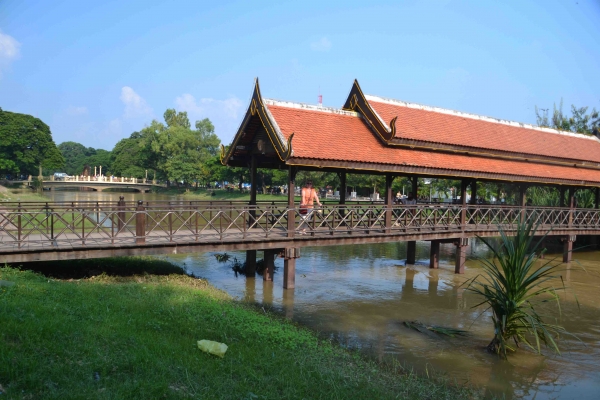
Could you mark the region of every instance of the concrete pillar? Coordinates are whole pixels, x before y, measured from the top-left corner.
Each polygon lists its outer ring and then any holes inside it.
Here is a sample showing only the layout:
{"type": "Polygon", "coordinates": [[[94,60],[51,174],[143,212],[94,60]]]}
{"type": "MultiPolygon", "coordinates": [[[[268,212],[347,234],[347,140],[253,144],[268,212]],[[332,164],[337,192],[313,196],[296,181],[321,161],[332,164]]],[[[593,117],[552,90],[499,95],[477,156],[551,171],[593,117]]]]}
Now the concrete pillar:
{"type": "Polygon", "coordinates": [[[245,271],[246,277],[255,277],[256,269],[256,250],[247,250],[246,253],[246,269],[245,271]]]}
{"type": "Polygon", "coordinates": [[[296,259],[300,257],[300,248],[284,248],[284,270],[283,285],[284,289],[295,289],[295,269],[296,259]]]}
{"type": "Polygon", "coordinates": [[[431,243],[430,254],[430,268],[436,269],[439,268],[440,243],[440,241],[434,240],[429,243],[431,243]]]}
{"type": "Polygon", "coordinates": [[[573,243],[577,240],[575,235],[571,235],[563,238],[563,262],[569,264],[572,260],[573,243]]]}
{"type": "Polygon", "coordinates": [[[274,266],[275,254],[276,254],[274,250],[264,250],[264,257],[263,255],[264,265],[263,280],[266,281],[273,281],[274,266]]]}
{"type": "Polygon", "coordinates": [[[459,238],[455,244],[456,246],[455,272],[455,273],[460,274],[464,274],[465,270],[466,254],[466,249],[468,245],[468,238],[459,238]]]}
{"type": "Polygon", "coordinates": [[[408,241],[407,244],[407,253],[406,264],[415,264],[416,260],[416,241],[408,241]]]}

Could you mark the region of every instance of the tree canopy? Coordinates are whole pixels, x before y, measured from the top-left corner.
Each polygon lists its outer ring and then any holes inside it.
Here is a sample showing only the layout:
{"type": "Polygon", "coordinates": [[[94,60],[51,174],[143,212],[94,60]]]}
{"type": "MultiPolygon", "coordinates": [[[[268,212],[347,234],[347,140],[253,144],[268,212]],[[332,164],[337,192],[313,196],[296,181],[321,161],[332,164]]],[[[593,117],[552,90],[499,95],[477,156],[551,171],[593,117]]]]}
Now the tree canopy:
{"type": "Polygon", "coordinates": [[[0,174],[28,174],[37,175],[39,165],[48,170],[62,167],[65,161],[53,140],[49,126],[37,118],[30,115],[10,112],[0,109],[0,174]]]}
{"type": "Polygon", "coordinates": [[[554,103],[552,115],[549,115],[549,109],[541,109],[536,106],[535,109],[537,124],[543,127],[548,127],[560,130],[586,134],[594,134],[598,135],[598,130],[600,127],[600,113],[594,108],[588,113],[589,107],[577,107],[574,105],[571,106],[571,116],[566,115],[563,111],[563,102],[561,98],[558,108],[554,103]]]}

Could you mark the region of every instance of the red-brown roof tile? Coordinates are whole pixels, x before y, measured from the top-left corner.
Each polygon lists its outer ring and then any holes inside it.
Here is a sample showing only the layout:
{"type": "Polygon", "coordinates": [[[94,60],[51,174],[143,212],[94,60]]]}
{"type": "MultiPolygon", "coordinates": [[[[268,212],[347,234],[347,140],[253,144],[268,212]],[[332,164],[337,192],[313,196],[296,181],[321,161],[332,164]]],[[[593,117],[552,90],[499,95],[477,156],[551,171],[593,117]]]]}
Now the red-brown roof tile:
{"type": "MultiPolygon", "coordinates": [[[[267,106],[285,138],[295,133],[292,144],[294,159],[310,159],[410,166],[435,169],[441,171],[450,170],[472,172],[475,178],[480,174],[499,174],[533,178],[536,182],[558,178],[575,181],[600,182],[600,171],[589,169],[521,161],[516,161],[405,148],[385,145],[379,140],[360,117],[349,113],[336,113],[307,108],[290,107],[278,105],[267,106]]],[[[591,141],[583,139],[589,146],[591,141]]],[[[424,125],[429,121],[423,121],[424,125]]]]}
{"type": "Polygon", "coordinates": [[[464,116],[459,113],[455,115],[422,109],[415,105],[410,107],[400,102],[396,103],[375,100],[372,96],[367,96],[370,105],[387,125],[396,116],[396,138],[408,139],[434,143],[441,143],[458,146],[468,146],[476,148],[544,156],[575,160],[600,162],[600,141],[593,137],[588,138],[566,133],[555,133],[531,127],[515,126],[500,122],[493,122],[488,118],[477,119],[479,116],[464,116]]]}

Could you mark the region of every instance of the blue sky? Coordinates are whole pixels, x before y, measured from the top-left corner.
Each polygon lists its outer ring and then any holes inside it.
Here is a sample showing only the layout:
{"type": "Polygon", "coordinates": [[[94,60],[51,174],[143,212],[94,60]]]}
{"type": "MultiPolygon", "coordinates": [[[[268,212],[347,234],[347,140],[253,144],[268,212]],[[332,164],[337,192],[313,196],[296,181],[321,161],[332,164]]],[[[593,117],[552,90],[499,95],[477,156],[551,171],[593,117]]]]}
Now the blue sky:
{"type": "Polygon", "coordinates": [[[259,77],[264,97],[315,104],[320,89],[325,106],[341,107],[356,77],[365,93],[517,121],[535,123],[534,107],[549,108],[562,98],[567,108],[572,104],[600,108],[600,0],[553,1],[384,1],[304,2],[100,1],[50,1],[0,0],[0,108],[35,115],[50,125],[56,144],[70,139],[91,147],[111,149],[117,141],[161,117],[167,107],[187,111],[192,121],[206,117],[211,119],[222,142],[229,143],[246,108],[255,77],[259,77]]]}

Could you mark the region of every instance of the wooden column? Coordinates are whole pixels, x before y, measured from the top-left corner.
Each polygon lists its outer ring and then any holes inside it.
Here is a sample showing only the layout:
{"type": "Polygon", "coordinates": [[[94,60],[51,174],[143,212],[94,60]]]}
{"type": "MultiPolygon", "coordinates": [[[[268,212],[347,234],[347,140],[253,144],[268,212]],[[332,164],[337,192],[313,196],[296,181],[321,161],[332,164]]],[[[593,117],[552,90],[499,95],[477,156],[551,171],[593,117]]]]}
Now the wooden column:
{"type": "Polygon", "coordinates": [[[572,260],[573,243],[577,240],[575,235],[571,235],[563,238],[563,262],[566,263],[570,263],[572,260]]]}
{"type": "Polygon", "coordinates": [[[569,211],[568,226],[572,228],[574,215],[575,201],[575,188],[573,187],[569,187],[568,194],[568,206],[570,210],[569,211]]]}
{"type": "Polygon", "coordinates": [[[117,204],[117,210],[118,208],[117,217],[118,221],[117,222],[118,231],[122,230],[126,220],[124,196],[120,196],[119,199],[120,199],[117,204]]]}
{"type": "Polygon", "coordinates": [[[385,233],[387,234],[391,233],[392,219],[393,194],[392,189],[393,176],[390,174],[386,174],[385,189],[386,189],[385,206],[386,209],[385,214],[385,233]]]}
{"type": "Polygon", "coordinates": [[[476,204],[477,202],[477,182],[474,178],[474,180],[472,180],[470,186],[471,192],[471,196],[469,202],[469,204],[476,204]]]}
{"type": "Polygon", "coordinates": [[[287,237],[294,237],[296,225],[295,220],[296,215],[295,208],[295,198],[294,200],[295,192],[295,183],[296,175],[298,170],[297,167],[289,167],[288,172],[288,195],[287,228],[287,237]]]}
{"type": "Polygon", "coordinates": [[[465,270],[466,254],[466,249],[468,245],[468,238],[459,238],[455,244],[456,246],[455,272],[455,273],[460,274],[464,274],[465,270]]]}
{"type": "Polygon", "coordinates": [[[559,206],[561,207],[565,207],[565,188],[561,186],[560,188],[559,186],[559,206]]]}
{"type": "Polygon", "coordinates": [[[525,223],[526,215],[526,192],[527,188],[524,184],[519,186],[518,204],[521,208],[520,215],[520,220],[521,224],[525,223]]]}
{"type": "Polygon", "coordinates": [[[145,212],[145,208],[143,205],[143,201],[139,200],[137,204],[136,213],[136,244],[145,244],[145,222],[146,218],[145,212]]]}
{"type": "Polygon", "coordinates": [[[251,157],[250,168],[250,177],[251,185],[250,196],[250,200],[249,205],[251,206],[249,211],[250,217],[248,222],[248,226],[254,223],[256,215],[256,208],[257,186],[257,156],[253,153],[251,157]]]}
{"type": "Polygon", "coordinates": [[[415,264],[416,260],[416,241],[408,241],[407,244],[407,253],[406,264],[415,264]]]}
{"type": "Polygon", "coordinates": [[[340,195],[339,204],[345,204],[346,202],[347,181],[347,175],[345,171],[340,173],[339,172],[340,184],[340,195]]]}
{"type": "Polygon", "coordinates": [[[264,250],[263,261],[264,259],[264,265],[263,280],[266,281],[273,281],[274,266],[274,262],[276,253],[274,250],[264,250]]]}
{"type": "Polygon", "coordinates": [[[283,285],[284,289],[295,289],[295,265],[296,259],[300,257],[300,248],[284,248],[284,270],[283,285]]]}
{"type": "Polygon", "coordinates": [[[439,266],[440,245],[440,241],[436,240],[434,240],[429,243],[431,243],[430,254],[430,268],[437,269],[439,266]]]}
{"type": "Polygon", "coordinates": [[[461,225],[461,229],[464,230],[466,226],[466,207],[467,201],[466,203],[467,184],[467,180],[463,179],[461,182],[460,194],[461,198],[461,219],[460,217],[461,225]]]}
{"type": "Polygon", "coordinates": [[[246,277],[255,277],[256,269],[256,250],[247,250],[246,253],[246,269],[245,271],[246,277]]]}
{"type": "Polygon", "coordinates": [[[418,176],[413,176],[411,182],[411,188],[414,198],[417,199],[418,197],[418,176]]]}

